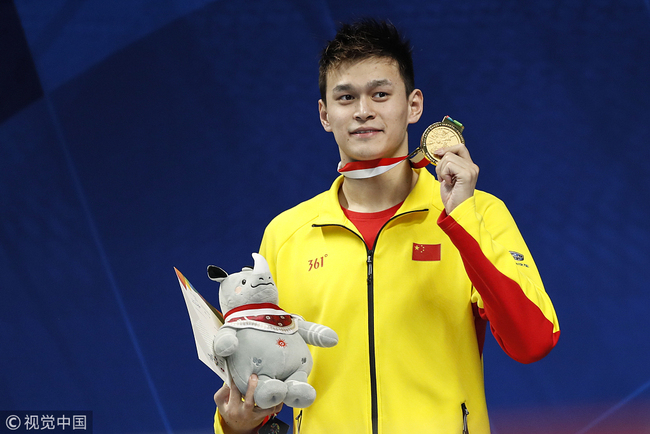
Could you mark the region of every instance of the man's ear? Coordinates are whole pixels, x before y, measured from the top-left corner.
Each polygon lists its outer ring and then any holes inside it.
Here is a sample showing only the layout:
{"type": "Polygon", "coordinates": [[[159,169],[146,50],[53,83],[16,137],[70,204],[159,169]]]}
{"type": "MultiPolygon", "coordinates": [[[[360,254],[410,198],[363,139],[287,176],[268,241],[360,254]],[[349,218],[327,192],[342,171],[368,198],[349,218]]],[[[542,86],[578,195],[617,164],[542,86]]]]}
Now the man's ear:
{"type": "Polygon", "coordinates": [[[423,112],[423,92],[419,89],[414,89],[409,97],[409,116],[408,123],[413,124],[417,122],[420,118],[423,112]]]}
{"type": "Polygon", "coordinates": [[[325,103],[321,98],[318,102],[320,120],[323,127],[327,132],[332,132],[328,117],[327,108],[325,103]]]}

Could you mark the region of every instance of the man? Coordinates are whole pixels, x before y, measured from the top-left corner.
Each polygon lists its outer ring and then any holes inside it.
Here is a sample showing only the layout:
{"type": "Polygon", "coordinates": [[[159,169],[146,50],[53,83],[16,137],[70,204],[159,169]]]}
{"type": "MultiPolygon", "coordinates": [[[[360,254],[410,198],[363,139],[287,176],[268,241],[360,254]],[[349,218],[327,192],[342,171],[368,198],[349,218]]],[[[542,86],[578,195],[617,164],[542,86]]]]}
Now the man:
{"type": "MultiPolygon", "coordinates": [[[[303,411],[294,410],[302,433],[354,433],[383,434],[427,432],[489,434],[482,365],[482,351],[487,322],[501,347],[514,359],[527,364],[545,356],[558,341],[559,327],[555,312],[527,247],[505,205],[495,197],[474,189],[479,172],[464,144],[438,151],[437,180],[425,169],[414,169],[407,159],[378,175],[387,160],[408,155],[408,125],[418,121],[423,111],[423,93],[414,87],[411,50],[392,25],[365,19],[352,25],[344,25],[323,52],[320,64],[320,120],[325,130],[333,133],[341,156],[340,170],[344,175],[335,180],[331,189],[279,215],[267,227],[259,252],[267,259],[280,293],[280,305],[286,310],[335,329],[340,343],[332,349],[313,348],[314,366],[309,381],[318,391],[315,403],[303,411]],[[360,167],[372,170],[372,178],[352,169],[360,167]]],[[[255,408],[252,395],[257,381],[253,375],[244,399],[236,388],[223,387],[214,397],[219,409],[214,430],[234,433],[255,432],[265,417],[280,410],[255,408]]]]}

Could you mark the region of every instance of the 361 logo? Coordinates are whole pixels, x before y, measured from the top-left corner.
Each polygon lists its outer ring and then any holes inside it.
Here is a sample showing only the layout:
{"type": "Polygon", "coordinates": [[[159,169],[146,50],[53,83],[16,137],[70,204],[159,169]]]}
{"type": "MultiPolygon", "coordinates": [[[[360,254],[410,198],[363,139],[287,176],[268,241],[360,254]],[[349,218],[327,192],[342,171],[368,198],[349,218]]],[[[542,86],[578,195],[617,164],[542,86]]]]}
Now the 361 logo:
{"type": "Polygon", "coordinates": [[[328,255],[326,254],[318,258],[308,260],[308,271],[310,271],[321,268],[325,265],[324,260],[328,255]]]}

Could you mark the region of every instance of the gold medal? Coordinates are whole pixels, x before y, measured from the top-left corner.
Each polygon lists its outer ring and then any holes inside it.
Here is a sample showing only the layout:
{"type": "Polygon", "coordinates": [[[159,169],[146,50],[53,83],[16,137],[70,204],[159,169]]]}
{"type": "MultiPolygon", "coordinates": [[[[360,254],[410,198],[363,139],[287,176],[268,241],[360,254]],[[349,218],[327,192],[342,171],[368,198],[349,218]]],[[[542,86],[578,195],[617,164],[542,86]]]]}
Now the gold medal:
{"type": "Polygon", "coordinates": [[[439,158],[434,153],[439,149],[446,148],[465,143],[462,133],[464,128],[462,124],[452,119],[446,115],[441,122],[437,122],[429,126],[424,132],[422,136],[420,145],[417,150],[422,152],[427,160],[435,166],[439,162],[439,158]]]}

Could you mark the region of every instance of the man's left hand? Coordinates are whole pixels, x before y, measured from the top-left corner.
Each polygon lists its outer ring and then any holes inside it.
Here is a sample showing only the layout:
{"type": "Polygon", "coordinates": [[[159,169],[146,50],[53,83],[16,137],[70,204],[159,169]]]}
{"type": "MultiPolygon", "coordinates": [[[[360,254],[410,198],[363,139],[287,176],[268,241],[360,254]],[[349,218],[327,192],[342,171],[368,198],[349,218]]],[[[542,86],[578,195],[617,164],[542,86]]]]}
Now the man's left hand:
{"type": "Polygon", "coordinates": [[[479,167],[473,163],[468,150],[464,144],[459,144],[454,146],[437,150],[434,154],[441,159],[436,166],[436,173],[441,185],[441,196],[446,212],[448,215],[460,204],[467,199],[473,196],[479,172],[479,167]]]}

